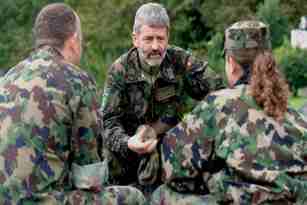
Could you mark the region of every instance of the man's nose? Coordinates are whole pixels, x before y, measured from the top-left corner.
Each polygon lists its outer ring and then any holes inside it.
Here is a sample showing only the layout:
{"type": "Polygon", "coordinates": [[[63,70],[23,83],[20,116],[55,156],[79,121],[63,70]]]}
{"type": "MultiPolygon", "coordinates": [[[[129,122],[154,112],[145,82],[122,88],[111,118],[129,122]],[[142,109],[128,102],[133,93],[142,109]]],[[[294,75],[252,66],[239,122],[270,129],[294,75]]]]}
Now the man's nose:
{"type": "Polygon", "coordinates": [[[152,43],[152,50],[158,50],[159,46],[159,44],[157,40],[158,39],[154,39],[152,43]]]}

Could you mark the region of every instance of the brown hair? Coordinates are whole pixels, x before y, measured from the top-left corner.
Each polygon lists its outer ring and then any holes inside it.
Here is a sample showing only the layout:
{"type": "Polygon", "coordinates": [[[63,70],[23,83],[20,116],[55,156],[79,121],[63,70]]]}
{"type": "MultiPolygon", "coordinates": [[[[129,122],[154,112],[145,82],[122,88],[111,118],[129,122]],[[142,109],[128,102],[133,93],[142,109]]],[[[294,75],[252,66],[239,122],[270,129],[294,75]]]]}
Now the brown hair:
{"type": "Polygon", "coordinates": [[[288,85],[285,80],[280,73],[275,60],[272,53],[268,51],[263,51],[258,54],[254,62],[252,70],[252,74],[250,83],[252,96],[254,97],[258,105],[262,107],[267,115],[272,117],[279,122],[283,121],[285,113],[287,110],[289,91],[288,85]]]}
{"type": "Polygon", "coordinates": [[[56,48],[62,49],[64,45],[64,42],[78,30],[78,23],[77,17],[73,9],[66,5],[62,3],[53,3],[55,4],[50,4],[42,9],[38,15],[36,19],[35,24],[33,31],[35,44],[35,47],[38,48],[44,45],[48,45],[52,46],[56,48]]]}

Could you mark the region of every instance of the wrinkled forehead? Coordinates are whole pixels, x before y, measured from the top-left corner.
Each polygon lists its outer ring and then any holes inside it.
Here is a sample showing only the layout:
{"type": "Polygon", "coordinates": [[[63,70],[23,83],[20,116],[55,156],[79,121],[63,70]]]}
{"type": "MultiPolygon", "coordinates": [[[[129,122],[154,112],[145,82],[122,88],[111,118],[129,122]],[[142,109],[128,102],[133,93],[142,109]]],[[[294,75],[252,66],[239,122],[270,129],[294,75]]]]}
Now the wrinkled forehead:
{"type": "Polygon", "coordinates": [[[266,49],[271,48],[270,37],[269,29],[264,23],[257,21],[242,21],[234,24],[225,31],[225,49],[228,50],[244,49],[257,48],[262,48],[266,49]]]}

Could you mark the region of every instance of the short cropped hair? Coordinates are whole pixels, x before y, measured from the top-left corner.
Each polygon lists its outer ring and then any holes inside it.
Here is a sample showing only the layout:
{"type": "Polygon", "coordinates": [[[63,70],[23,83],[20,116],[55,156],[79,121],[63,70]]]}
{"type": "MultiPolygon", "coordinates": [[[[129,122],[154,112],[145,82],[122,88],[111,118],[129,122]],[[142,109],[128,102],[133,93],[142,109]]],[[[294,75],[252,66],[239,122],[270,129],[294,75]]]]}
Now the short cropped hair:
{"type": "Polygon", "coordinates": [[[33,31],[35,46],[36,49],[42,46],[47,45],[52,46],[59,49],[62,49],[66,40],[77,32],[81,40],[81,36],[80,23],[78,17],[72,8],[62,3],[54,3],[48,5],[41,10],[36,19],[33,31]]]}
{"type": "Polygon", "coordinates": [[[168,30],[170,26],[170,22],[169,17],[166,10],[161,4],[155,3],[148,3],[143,5],[137,10],[134,21],[133,32],[136,33],[140,32],[141,27],[142,25],[157,26],[167,27],[168,30]]]}

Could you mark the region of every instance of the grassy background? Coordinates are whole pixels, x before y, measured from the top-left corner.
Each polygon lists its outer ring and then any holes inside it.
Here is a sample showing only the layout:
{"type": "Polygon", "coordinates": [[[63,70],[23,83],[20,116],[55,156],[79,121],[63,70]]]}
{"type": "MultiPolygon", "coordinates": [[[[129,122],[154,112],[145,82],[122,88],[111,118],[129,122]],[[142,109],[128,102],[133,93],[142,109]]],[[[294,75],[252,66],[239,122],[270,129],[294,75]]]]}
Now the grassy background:
{"type": "Polygon", "coordinates": [[[298,96],[300,97],[291,97],[289,101],[290,106],[296,108],[294,109],[298,109],[301,108],[306,102],[307,104],[307,99],[306,97],[302,97],[298,96]]]}

